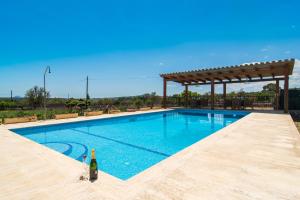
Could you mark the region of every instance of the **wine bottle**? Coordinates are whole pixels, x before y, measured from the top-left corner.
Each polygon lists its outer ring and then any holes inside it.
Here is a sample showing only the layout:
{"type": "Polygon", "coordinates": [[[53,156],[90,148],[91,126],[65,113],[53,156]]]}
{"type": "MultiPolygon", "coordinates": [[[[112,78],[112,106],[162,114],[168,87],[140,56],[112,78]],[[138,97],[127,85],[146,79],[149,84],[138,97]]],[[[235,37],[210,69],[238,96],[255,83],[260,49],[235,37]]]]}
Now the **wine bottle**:
{"type": "Polygon", "coordinates": [[[92,149],[91,157],[90,166],[90,181],[94,181],[97,180],[98,176],[98,170],[97,163],[95,155],[95,151],[96,150],[92,149]]]}

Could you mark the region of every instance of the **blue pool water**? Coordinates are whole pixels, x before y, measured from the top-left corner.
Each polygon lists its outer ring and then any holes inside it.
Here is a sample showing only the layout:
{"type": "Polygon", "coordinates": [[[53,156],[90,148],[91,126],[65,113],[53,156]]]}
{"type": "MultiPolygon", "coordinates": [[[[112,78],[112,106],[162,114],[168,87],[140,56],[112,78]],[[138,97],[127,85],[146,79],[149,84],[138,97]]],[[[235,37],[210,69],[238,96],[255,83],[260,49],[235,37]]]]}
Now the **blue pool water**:
{"type": "Polygon", "coordinates": [[[133,176],[185,148],[217,131],[241,118],[247,114],[246,112],[219,111],[199,110],[185,110],[179,109],[170,111],[127,116],[77,122],[18,129],[13,129],[14,132],[66,155],[79,161],[82,161],[82,156],[87,154],[89,162],[91,149],[95,148],[98,165],[101,170],[121,179],[125,180],[133,176]]]}

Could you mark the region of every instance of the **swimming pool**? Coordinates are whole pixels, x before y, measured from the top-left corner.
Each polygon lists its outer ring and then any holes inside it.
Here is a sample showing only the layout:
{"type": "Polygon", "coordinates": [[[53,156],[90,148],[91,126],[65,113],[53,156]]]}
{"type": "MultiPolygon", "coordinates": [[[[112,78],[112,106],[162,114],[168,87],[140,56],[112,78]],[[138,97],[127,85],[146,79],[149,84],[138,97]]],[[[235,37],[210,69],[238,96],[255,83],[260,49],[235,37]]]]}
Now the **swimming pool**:
{"type": "Polygon", "coordinates": [[[82,161],[82,156],[87,154],[89,162],[91,149],[95,147],[98,166],[101,170],[123,180],[126,180],[146,169],[204,138],[230,124],[248,114],[247,112],[235,111],[190,110],[184,109],[179,109],[175,110],[132,115],[76,122],[17,129],[10,129],[14,132],[66,155],[79,161],[82,161]]]}

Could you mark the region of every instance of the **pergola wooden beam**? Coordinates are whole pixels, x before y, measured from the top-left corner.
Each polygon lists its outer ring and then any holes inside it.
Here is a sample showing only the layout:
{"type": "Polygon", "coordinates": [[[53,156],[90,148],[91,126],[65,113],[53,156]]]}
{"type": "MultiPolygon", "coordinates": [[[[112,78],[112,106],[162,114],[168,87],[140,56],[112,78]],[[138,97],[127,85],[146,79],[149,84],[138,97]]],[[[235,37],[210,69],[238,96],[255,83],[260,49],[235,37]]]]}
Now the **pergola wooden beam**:
{"type": "MultiPolygon", "coordinates": [[[[278,77],[280,78],[276,78],[272,79],[274,78],[258,79],[253,79],[249,80],[247,79],[237,80],[227,81],[219,82],[215,82],[215,84],[230,83],[238,83],[253,82],[265,82],[269,81],[284,80],[284,78],[282,77],[278,77]]],[[[191,85],[210,85],[210,83],[190,83],[192,84],[188,84],[191,85]]]]}
{"type": "Polygon", "coordinates": [[[287,113],[288,113],[288,96],[289,80],[289,76],[287,75],[285,75],[284,80],[284,112],[287,113]]]}
{"type": "Polygon", "coordinates": [[[214,110],[215,98],[214,100],[215,93],[214,95],[215,91],[215,86],[214,85],[215,83],[213,79],[211,82],[211,109],[214,110]]]}
{"type": "Polygon", "coordinates": [[[223,82],[223,79],[215,77],[214,78],[215,80],[219,80],[217,81],[223,82]]]}
{"type": "Polygon", "coordinates": [[[224,100],[223,106],[225,110],[226,108],[226,83],[223,83],[223,102],[224,100]]]}
{"type": "Polygon", "coordinates": [[[198,80],[201,81],[201,82],[206,83],[206,80],[200,79],[198,80]]]}
{"type": "Polygon", "coordinates": [[[211,74],[209,77],[208,75],[202,76],[193,76],[189,75],[183,76],[177,76],[177,77],[172,75],[164,77],[166,78],[170,81],[179,82],[197,82],[201,81],[202,82],[206,80],[210,80],[214,77],[216,81],[226,80],[237,79],[239,80],[245,78],[251,79],[256,78],[272,77],[275,78],[279,76],[283,76],[282,73],[277,73],[279,72],[275,73],[271,73],[257,74],[259,73],[251,74],[232,73],[228,74],[224,73],[221,75],[216,74],[218,73],[211,74]]]}
{"type": "Polygon", "coordinates": [[[167,94],[167,80],[165,77],[163,80],[163,108],[167,108],[167,104],[166,100],[167,94]]]}
{"type": "Polygon", "coordinates": [[[236,79],[241,80],[241,77],[239,76],[234,76],[236,79]]]}
{"type": "Polygon", "coordinates": [[[226,76],[224,78],[228,80],[230,83],[232,80],[232,79],[226,76]]]}
{"type": "Polygon", "coordinates": [[[231,72],[221,73],[221,74],[217,72],[213,73],[204,74],[200,75],[198,72],[196,75],[187,74],[178,76],[172,75],[165,76],[168,80],[172,81],[191,82],[197,82],[205,80],[209,80],[212,78],[217,78],[216,80],[221,81],[219,80],[241,79],[246,78],[250,79],[254,78],[273,77],[282,76],[284,73],[284,68],[280,69],[275,69],[272,72],[264,70],[260,70],[259,72],[249,71],[245,71],[245,74],[240,71],[236,71],[231,70],[231,72]]]}
{"type": "Polygon", "coordinates": [[[188,107],[188,85],[185,85],[185,107],[188,107]]]}
{"type": "MultiPolygon", "coordinates": [[[[163,101],[166,105],[166,81],[172,81],[180,83],[184,85],[210,85],[213,93],[215,84],[224,84],[223,87],[226,93],[226,84],[229,83],[259,82],[266,81],[276,81],[276,85],[280,80],[284,80],[284,102],[284,109],[286,113],[288,109],[288,85],[289,75],[292,74],[295,61],[294,59],[288,59],[282,60],[269,62],[265,62],[237,65],[239,66],[232,66],[217,68],[205,69],[190,71],[173,73],[163,74],[160,75],[164,78],[164,97],[163,101]]],[[[214,97],[211,98],[214,100],[214,97]]],[[[214,104],[214,101],[211,102],[214,104]]]]}
{"type": "Polygon", "coordinates": [[[276,80],[276,84],[275,95],[275,106],[276,110],[279,110],[279,80],[276,80]]]}

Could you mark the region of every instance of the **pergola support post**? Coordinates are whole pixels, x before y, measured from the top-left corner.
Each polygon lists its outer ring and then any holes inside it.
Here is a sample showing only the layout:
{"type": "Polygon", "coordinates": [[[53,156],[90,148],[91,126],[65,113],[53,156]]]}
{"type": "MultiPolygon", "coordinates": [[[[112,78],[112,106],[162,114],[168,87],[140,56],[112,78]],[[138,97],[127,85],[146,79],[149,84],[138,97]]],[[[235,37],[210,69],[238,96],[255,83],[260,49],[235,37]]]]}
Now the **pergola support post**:
{"type": "Polygon", "coordinates": [[[279,110],[279,81],[277,78],[276,83],[275,98],[275,109],[278,110],[279,110]]]}
{"type": "MultiPolygon", "coordinates": [[[[167,81],[172,81],[183,85],[184,87],[187,83],[188,86],[199,85],[211,85],[211,89],[210,104],[210,109],[215,109],[215,84],[223,84],[223,89],[224,109],[228,108],[227,107],[226,102],[226,85],[229,84],[238,83],[272,81],[276,81],[276,98],[273,105],[274,109],[278,109],[280,107],[278,102],[279,97],[282,97],[284,99],[284,103],[283,107],[286,114],[289,108],[288,103],[289,75],[292,75],[295,63],[295,59],[287,59],[283,60],[268,62],[261,62],[248,65],[243,64],[227,67],[210,68],[206,69],[196,70],[181,72],[162,74],[159,75],[164,79],[164,83],[163,106],[167,108],[167,97],[166,92],[167,88],[167,81]],[[284,81],[284,94],[281,95],[280,92],[279,84],[281,80],[284,81]]],[[[191,103],[191,96],[189,99],[188,95],[185,95],[185,106],[191,103]]]]}
{"type": "Polygon", "coordinates": [[[211,82],[211,109],[214,110],[214,102],[215,104],[214,99],[214,95],[215,91],[213,90],[215,90],[214,83],[214,79],[212,79],[211,82]]]}
{"type": "Polygon", "coordinates": [[[185,107],[188,107],[188,85],[185,85],[185,107]]]}
{"type": "Polygon", "coordinates": [[[226,83],[223,83],[223,108],[226,109],[226,83]]]}
{"type": "Polygon", "coordinates": [[[167,99],[167,81],[165,77],[163,80],[163,108],[167,108],[167,101],[166,103],[167,99]]]}
{"type": "Polygon", "coordinates": [[[289,81],[289,76],[287,75],[285,75],[284,80],[284,113],[288,113],[288,97],[289,81]]]}

